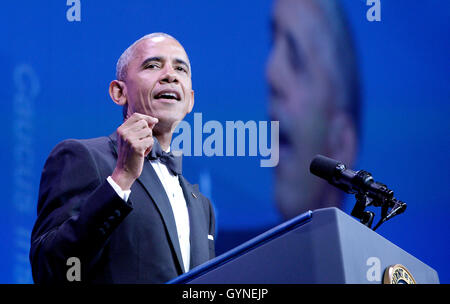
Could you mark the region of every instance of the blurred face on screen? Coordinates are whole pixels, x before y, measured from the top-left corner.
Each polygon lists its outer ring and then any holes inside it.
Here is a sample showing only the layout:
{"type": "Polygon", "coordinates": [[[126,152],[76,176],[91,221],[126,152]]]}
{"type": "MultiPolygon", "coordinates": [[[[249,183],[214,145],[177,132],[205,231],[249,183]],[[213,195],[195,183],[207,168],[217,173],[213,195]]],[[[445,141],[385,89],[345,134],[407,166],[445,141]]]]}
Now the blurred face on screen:
{"type": "Polygon", "coordinates": [[[337,68],[329,65],[330,60],[324,60],[328,49],[332,47],[328,25],[319,8],[310,0],[278,0],[274,5],[272,25],[273,44],[266,71],[270,89],[270,110],[271,120],[280,120],[280,159],[279,164],[276,168],[275,189],[275,197],[278,208],[285,218],[291,218],[303,212],[336,204],[336,191],[318,178],[309,174],[309,166],[311,161],[316,154],[333,155],[330,140],[330,130],[335,112],[334,100],[336,89],[329,69],[337,68]]]}
{"type": "Polygon", "coordinates": [[[125,81],[127,91],[128,115],[136,112],[149,115],[158,118],[159,122],[155,127],[154,132],[156,133],[160,130],[167,130],[174,127],[173,124],[183,119],[192,109],[194,101],[194,93],[192,89],[190,65],[188,57],[183,47],[175,40],[171,38],[162,36],[157,36],[152,38],[140,41],[133,52],[133,57],[128,65],[127,74],[125,81]]]}

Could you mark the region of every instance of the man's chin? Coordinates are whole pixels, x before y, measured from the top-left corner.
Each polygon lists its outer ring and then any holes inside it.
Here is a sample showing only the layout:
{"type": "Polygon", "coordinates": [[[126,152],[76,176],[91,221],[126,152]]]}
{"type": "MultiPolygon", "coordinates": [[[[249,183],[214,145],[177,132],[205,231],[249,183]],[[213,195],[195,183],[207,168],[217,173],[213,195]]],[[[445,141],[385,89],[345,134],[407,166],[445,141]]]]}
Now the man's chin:
{"type": "Polygon", "coordinates": [[[173,133],[176,127],[177,127],[181,120],[177,120],[173,118],[169,118],[163,117],[159,116],[161,117],[157,117],[159,121],[158,122],[153,129],[153,132],[156,133],[165,133],[169,132],[173,133]]]}

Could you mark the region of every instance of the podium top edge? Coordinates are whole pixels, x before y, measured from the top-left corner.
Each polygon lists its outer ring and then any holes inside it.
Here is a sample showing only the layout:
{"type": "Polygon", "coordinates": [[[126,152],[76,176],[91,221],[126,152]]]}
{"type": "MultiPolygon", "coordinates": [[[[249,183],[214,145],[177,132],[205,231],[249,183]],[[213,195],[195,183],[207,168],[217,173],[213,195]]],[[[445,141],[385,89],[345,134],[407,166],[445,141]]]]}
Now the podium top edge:
{"type": "Polygon", "coordinates": [[[219,266],[255,248],[260,246],[268,241],[292,230],[310,221],[313,215],[313,211],[308,211],[295,217],[253,238],[234,248],[211,260],[195,268],[190,271],[175,278],[167,282],[166,284],[181,284],[186,283],[219,266]]]}

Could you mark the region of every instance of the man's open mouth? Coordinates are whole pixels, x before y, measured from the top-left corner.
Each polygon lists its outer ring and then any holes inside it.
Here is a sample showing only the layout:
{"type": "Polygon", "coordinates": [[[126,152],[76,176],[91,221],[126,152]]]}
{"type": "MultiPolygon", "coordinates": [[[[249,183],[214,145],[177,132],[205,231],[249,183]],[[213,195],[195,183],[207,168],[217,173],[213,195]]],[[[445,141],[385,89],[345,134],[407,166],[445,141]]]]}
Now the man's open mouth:
{"type": "Polygon", "coordinates": [[[179,101],[181,98],[180,99],[180,95],[178,92],[174,91],[162,90],[164,91],[162,91],[158,93],[153,97],[156,99],[164,99],[175,100],[179,101]]]}
{"type": "MultiPolygon", "coordinates": [[[[284,160],[293,157],[294,147],[291,132],[288,131],[288,127],[286,127],[286,124],[280,123],[279,128],[279,145],[280,161],[281,165],[284,165],[284,160]],[[281,160],[283,160],[282,164],[281,160]]],[[[274,121],[280,121],[280,118],[276,115],[272,114],[271,116],[271,120],[274,121]]]]}

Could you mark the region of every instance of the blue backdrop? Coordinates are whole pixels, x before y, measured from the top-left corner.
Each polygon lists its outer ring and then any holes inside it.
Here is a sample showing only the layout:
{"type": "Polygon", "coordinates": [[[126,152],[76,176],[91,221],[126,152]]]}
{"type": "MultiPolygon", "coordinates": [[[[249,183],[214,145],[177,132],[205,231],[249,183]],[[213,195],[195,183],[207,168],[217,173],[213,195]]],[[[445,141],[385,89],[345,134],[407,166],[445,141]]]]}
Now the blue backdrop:
{"type": "MultiPolygon", "coordinates": [[[[121,122],[121,109],[110,100],[107,90],[110,81],[114,79],[116,61],[127,46],[145,34],[152,32],[166,32],[176,37],[184,46],[189,54],[193,70],[193,85],[196,95],[194,111],[203,113],[203,120],[226,120],[259,121],[268,120],[268,88],[265,76],[266,63],[271,46],[270,18],[273,7],[272,1],[157,1],[81,0],[80,21],[68,21],[67,12],[75,4],[70,1],[29,1],[3,3],[0,18],[2,41],[0,49],[2,120],[1,178],[2,202],[0,206],[0,283],[32,283],[28,257],[30,234],[36,215],[36,205],[40,174],[46,158],[53,147],[62,139],[98,137],[112,133],[121,122]]],[[[362,87],[361,142],[355,169],[366,169],[395,190],[396,196],[408,203],[407,212],[380,227],[379,233],[437,270],[443,283],[450,283],[449,249],[450,215],[449,175],[450,59],[450,1],[381,0],[381,22],[370,22],[366,19],[367,1],[345,0],[342,4],[349,18],[356,45],[362,87]]],[[[199,183],[201,191],[211,198],[216,211],[218,232],[217,243],[218,253],[224,252],[259,231],[261,227],[269,227],[280,223],[281,218],[273,202],[273,168],[260,168],[258,157],[192,157],[184,159],[184,173],[192,183],[199,183]],[[237,236],[237,231],[249,233],[237,236]]],[[[351,211],[351,200],[346,200],[344,211],[351,211]]]]}

